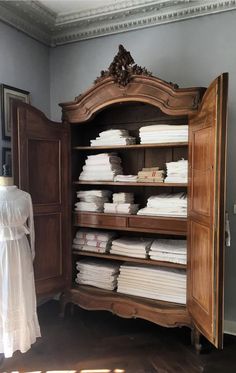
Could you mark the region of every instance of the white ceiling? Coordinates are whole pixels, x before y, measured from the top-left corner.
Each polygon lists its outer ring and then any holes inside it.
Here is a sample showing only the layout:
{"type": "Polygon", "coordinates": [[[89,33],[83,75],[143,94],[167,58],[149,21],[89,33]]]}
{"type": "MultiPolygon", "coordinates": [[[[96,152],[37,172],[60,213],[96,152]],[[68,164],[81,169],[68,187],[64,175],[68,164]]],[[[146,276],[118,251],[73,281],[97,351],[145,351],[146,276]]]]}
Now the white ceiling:
{"type": "Polygon", "coordinates": [[[121,2],[121,0],[39,0],[39,2],[53,11],[58,15],[71,13],[75,12],[84,11],[90,10],[105,6],[110,5],[116,4],[121,2]]]}

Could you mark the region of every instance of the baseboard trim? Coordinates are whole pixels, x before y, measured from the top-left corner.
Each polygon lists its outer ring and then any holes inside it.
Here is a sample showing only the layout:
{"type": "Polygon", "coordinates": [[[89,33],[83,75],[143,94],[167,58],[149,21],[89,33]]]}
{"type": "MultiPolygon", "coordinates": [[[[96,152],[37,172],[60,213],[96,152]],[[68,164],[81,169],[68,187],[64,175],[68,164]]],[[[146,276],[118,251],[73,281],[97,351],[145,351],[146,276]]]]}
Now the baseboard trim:
{"type": "Polygon", "coordinates": [[[229,320],[225,320],[224,323],[224,333],[226,334],[235,335],[236,337],[236,321],[229,320]]]}

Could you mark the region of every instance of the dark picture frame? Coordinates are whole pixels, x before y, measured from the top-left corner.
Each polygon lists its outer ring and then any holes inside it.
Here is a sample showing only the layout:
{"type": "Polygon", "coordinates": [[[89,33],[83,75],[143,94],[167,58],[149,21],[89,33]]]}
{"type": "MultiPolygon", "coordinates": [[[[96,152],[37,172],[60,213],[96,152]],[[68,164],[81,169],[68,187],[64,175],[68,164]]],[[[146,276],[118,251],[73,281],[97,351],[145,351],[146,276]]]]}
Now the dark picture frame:
{"type": "Polygon", "coordinates": [[[2,165],[8,165],[10,173],[11,173],[12,165],[12,159],[11,148],[6,147],[2,147],[2,165]]]}
{"type": "Polygon", "coordinates": [[[19,100],[26,103],[30,103],[30,93],[27,91],[10,86],[3,84],[1,84],[1,106],[2,118],[1,116],[2,122],[2,139],[10,141],[11,137],[12,119],[12,110],[11,112],[12,105],[12,101],[15,100],[19,100]]]}

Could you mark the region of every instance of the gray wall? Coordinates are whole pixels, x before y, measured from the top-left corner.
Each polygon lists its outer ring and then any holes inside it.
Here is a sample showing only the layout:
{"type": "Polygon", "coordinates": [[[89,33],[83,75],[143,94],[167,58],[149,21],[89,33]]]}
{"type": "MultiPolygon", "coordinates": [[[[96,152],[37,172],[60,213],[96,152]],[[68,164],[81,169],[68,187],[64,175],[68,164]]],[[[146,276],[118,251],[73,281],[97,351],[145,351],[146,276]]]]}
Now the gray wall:
{"type": "MultiPolygon", "coordinates": [[[[30,92],[31,102],[32,104],[42,110],[45,114],[50,115],[50,68],[49,57],[50,49],[22,33],[0,22],[0,82],[11,86],[25,90],[30,92]]],[[[6,147],[10,147],[10,143],[2,140],[2,134],[0,130],[0,163],[1,165],[2,150],[1,152],[2,146],[6,147]]]]}
{"type": "Polygon", "coordinates": [[[51,51],[51,114],[54,119],[60,119],[60,110],[57,105],[60,102],[71,100],[90,86],[101,70],[107,68],[117,51],[118,44],[122,43],[130,51],[136,62],[140,65],[145,66],[156,75],[168,81],[177,82],[181,87],[198,86],[208,86],[213,79],[223,72],[228,71],[230,75],[229,100],[229,117],[228,168],[228,208],[230,215],[232,235],[232,244],[226,253],[226,296],[225,319],[236,321],[236,297],[235,293],[236,275],[236,216],[232,214],[232,207],[236,199],[236,174],[235,170],[236,152],[236,42],[235,34],[236,11],[199,18],[121,34],[94,39],[56,48],[51,51]]]}

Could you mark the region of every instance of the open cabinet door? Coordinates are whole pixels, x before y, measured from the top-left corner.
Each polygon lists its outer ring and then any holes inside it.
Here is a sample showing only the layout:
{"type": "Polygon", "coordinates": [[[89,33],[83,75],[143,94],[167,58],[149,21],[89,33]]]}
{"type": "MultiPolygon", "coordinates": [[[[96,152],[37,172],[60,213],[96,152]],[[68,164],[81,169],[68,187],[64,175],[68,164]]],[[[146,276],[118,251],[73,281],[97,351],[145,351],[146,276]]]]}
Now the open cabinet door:
{"type": "Polygon", "coordinates": [[[36,292],[40,298],[50,294],[55,294],[63,290],[68,286],[70,279],[70,258],[68,240],[69,242],[70,223],[68,193],[69,189],[69,132],[68,128],[60,123],[51,122],[38,110],[27,104],[15,101],[13,105],[13,118],[12,139],[13,161],[13,175],[15,184],[21,189],[26,191],[31,194],[33,204],[36,242],[36,253],[34,265],[36,285],[36,292]]]}
{"type": "Polygon", "coordinates": [[[222,348],[223,300],[223,277],[224,255],[225,225],[225,185],[226,133],[226,121],[228,74],[223,74],[214,81],[207,90],[204,96],[198,113],[189,118],[189,180],[188,223],[188,294],[187,307],[197,329],[213,344],[218,348],[222,348]]]}

